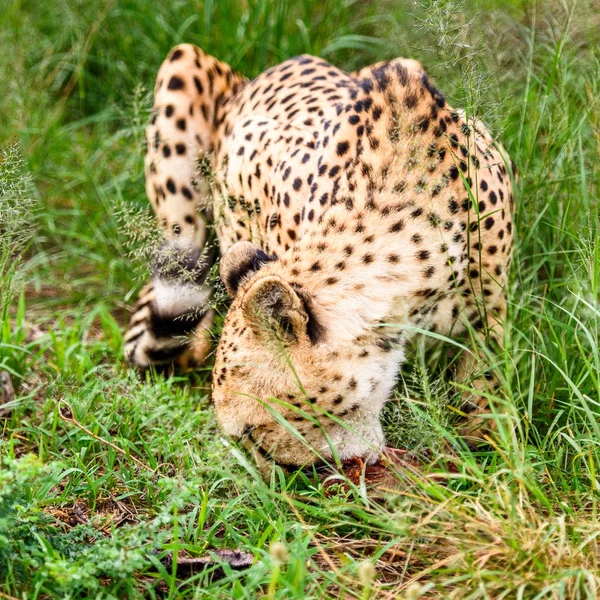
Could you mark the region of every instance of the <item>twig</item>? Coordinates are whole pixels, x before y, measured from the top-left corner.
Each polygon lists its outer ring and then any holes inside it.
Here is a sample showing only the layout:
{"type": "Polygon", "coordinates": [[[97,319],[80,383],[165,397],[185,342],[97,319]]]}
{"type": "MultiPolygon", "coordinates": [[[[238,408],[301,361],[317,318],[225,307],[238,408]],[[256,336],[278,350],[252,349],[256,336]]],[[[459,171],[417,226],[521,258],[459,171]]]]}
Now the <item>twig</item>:
{"type": "Polygon", "coordinates": [[[109,446],[122,455],[132,460],[137,464],[149,472],[154,473],[156,469],[151,468],[140,460],[129,454],[124,450],[113,443],[95,434],[83,425],[74,417],[74,413],[69,403],[62,398],[59,402],[59,415],[63,420],[72,424],[89,435],[96,440],[101,443],[109,446]],[[66,410],[63,412],[61,405],[64,405],[66,410]]]}

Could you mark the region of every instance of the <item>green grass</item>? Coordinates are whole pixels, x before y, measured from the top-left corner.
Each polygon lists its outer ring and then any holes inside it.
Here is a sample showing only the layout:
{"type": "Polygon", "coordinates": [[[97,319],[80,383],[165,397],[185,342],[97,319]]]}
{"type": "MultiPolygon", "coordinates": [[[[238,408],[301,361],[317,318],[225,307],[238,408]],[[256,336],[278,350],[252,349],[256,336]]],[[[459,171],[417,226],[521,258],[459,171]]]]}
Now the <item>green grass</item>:
{"type": "Polygon", "coordinates": [[[17,391],[11,416],[0,424],[0,598],[344,598],[593,599],[600,595],[600,559],[598,514],[600,455],[600,248],[598,199],[600,190],[600,11],[593,0],[391,0],[375,2],[254,0],[154,1],[3,0],[0,6],[0,300],[0,368],[10,372],[17,391]],[[143,189],[142,138],[155,72],[172,45],[192,41],[250,76],[287,57],[308,51],[350,69],[403,54],[423,61],[451,103],[481,117],[501,139],[520,170],[506,351],[493,359],[502,387],[496,402],[504,407],[495,448],[475,453],[465,447],[447,422],[453,388],[441,376],[447,359],[444,347],[415,353],[384,416],[389,442],[428,458],[425,467],[398,472],[398,489],[382,500],[367,496],[359,485],[327,498],[315,476],[278,473],[266,484],[243,453],[220,435],[207,399],[209,368],[190,377],[136,376],[121,361],[122,334],[128,307],[148,274],[145,249],[151,219],[143,189]],[[242,549],[254,555],[256,564],[243,574],[227,570],[225,579],[213,582],[204,573],[182,583],[159,563],[162,555],[179,549],[195,557],[217,548],[242,549]]]}

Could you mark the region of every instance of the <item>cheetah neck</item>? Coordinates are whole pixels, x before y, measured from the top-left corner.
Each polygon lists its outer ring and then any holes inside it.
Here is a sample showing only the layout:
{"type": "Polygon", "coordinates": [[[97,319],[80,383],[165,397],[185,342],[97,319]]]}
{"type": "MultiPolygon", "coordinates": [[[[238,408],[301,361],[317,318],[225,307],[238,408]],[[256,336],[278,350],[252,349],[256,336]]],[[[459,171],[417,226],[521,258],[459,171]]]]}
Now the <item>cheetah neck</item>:
{"type": "Polygon", "coordinates": [[[421,284],[423,265],[414,260],[414,248],[406,241],[421,228],[417,225],[404,224],[405,235],[400,235],[393,227],[402,220],[400,216],[393,218],[382,228],[381,217],[361,210],[349,211],[337,206],[329,210],[315,229],[304,235],[282,259],[279,266],[285,279],[295,288],[310,297],[318,317],[338,339],[380,338],[399,329],[392,326],[407,324],[415,292],[421,284]],[[381,327],[386,323],[391,327],[381,327]]]}

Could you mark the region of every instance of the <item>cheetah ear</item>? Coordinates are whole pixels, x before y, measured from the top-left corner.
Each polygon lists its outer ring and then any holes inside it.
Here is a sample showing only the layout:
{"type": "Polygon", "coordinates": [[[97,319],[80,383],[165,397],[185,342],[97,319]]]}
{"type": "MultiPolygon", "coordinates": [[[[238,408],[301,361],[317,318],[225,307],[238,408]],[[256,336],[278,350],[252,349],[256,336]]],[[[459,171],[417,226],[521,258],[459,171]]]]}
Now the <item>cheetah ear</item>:
{"type": "Polygon", "coordinates": [[[268,255],[254,244],[246,241],[241,241],[232,246],[221,259],[220,264],[220,277],[228,293],[231,297],[235,296],[243,280],[248,278],[258,271],[267,263],[276,259],[272,256],[268,255]]]}
{"type": "Polygon", "coordinates": [[[267,276],[256,281],[246,293],[242,302],[242,310],[246,320],[256,335],[271,339],[275,338],[287,344],[293,343],[309,338],[307,329],[309,317],[302,301],[295,291],[284,281],[276,276],[267,276]]]}

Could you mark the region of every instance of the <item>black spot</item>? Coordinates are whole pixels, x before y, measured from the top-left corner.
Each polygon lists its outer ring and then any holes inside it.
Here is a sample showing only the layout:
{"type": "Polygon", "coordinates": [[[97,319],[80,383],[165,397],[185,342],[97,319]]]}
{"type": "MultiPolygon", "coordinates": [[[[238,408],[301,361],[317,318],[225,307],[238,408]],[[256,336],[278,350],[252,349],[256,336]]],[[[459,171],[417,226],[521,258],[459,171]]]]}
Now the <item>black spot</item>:
{"type": "Polygon", "coordinates": [[[392,189],[392,192],[396,194],[401,194],[406,188],[406,182],[404,181],[400,181],[395,184],[392,189]]]}
{"type": "Polygon", "coordinates": [[[485,228],[488,230],[492,228],[494,224],[494,219],[491,217],[489,217],[485,220],[484,225],[485,223],[485,228]]]}
{"type": "Polygon", "coordinates": [[[164,144],[162,150],[163,155],[165,158],[169,158],[171,154],[171,150],[170,147],[166,144],[164,144]]]}
{"type": "Polygon", "coordinates": [[[170,58],[170,62],[173,62],[179,59],[183,54],[182,50],[180,49],[176,49],[172,54],[170,58]]]}
{"type": "Polygon", "coordinates": [[[300,190],[300,189],[302,185],[302,180],[299,178],[295,178],[293,183],[293,187],[296,191],[300,190]]]}
{"type": "Polygon", "coordinates": [[[170,117],[172,116],[174,112],[174,108],[173,105],[169,105],[171,104],[167,105],[165,109],[165,113],[166,117],[170,117]]]}
{"type": "Polygon", "coordinates": [[[184,89],[185,85],[183,80],[179,77],[175,75],[173,76],[172,76],[167,86],[169,90],[171,90],[175,91],[184,89]]]}
{"type": "Polygon", "coordinates": [[[441,225],[442,221],[441,217],[436,213],[431,212],[433,213],[429,213],[427,217],[430,225],[435,228],[439,227],[441,225]]]}
{"type": "Polygon", "coordinates": [[[186,153],[186,148],[185,144],[181,143],[177,143],[175,147],[176,152],[178,155],[182,155],[186,153]]]}
{"type": "Polygon", "coordinates": [[[176,186],[174,182],[170,177],[169,179],[167,179],[166,185],[167,189],[170,193],[175,194],[177,190],[176,191],[176,186]]]}
{"type": "Polygon", "coordinates": [[[483,324],[482,319],[479,319],[473,323],[473,326],[475,330],[479,330],[483,329],[483,324]]]}
{"type": "Polygon", "coordinates": [[[186,120],[184,119],[178,119],[176,122],[176,126],[179,130],[184,131],[186,130],[186,120]]]}
{"type": "Polygon", "coordinates": [[[390,225],[389,232],[392,233],[396,233],[400,231],[404,228],[405,224],[403,220],[399,220],[391,226],[390,225]]]}
{"type": "Polygon", "coordinates": [[[181,188],[181,192],[186,199],[191,200],[193,199],[193,196],[190,190],[186,186],[182,186],[181,188]]]}
{"type": "Polygon", "coordinates": [[[337,145],[336,152],[338,156],[342,156],[348,151],[349,147],[349,143],[346,141],[342,142],[339,142],[337,145]]]}
{"type": "Polygon", "coordinates": [[[417,99],[416,95],[412,94],[407,94],[404,99],[404,105],[408,108],[410,109],[415,107],[417,103],[417,99]]]}

